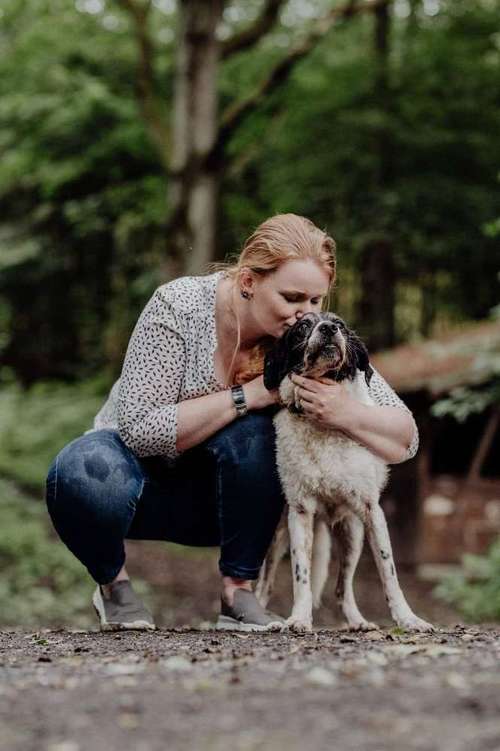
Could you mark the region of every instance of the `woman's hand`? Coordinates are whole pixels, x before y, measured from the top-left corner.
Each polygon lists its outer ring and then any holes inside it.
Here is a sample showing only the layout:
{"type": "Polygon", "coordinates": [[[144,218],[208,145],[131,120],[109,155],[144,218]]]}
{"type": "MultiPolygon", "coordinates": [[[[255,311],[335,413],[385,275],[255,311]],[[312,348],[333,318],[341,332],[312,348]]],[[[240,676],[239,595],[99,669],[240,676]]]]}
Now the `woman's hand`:
{"type": "Polygon", "coordinates": [[[292,373],[290,377],[297,388],[297,395],[305,416],[315,422],[325,427],[343,429],[346,417],[349,413],[352,398],[349,394],[344,383],[339,383],[328,378],[322,378],[315,380],[292,373]]]}
{"type": "Polygon", "coordinates": [[[264,385],[263,374],[243,385],[244,394],[249,409],[261,409],[273,404],[279,403],[279,390],[275,389],[270,391],[264,385]]]}
{"type": "Polygon", "coordinates": [[[411,412],[398,406],[381,406],[364,404],[351,396],[344,383],[338,383],[325,378],[315,380],[292,374],[291,378],[297,389],[305,416],[314,422],[325,427],[339,430],[389,464],[405,461],[415,434],[416,426],[411,412]]]}

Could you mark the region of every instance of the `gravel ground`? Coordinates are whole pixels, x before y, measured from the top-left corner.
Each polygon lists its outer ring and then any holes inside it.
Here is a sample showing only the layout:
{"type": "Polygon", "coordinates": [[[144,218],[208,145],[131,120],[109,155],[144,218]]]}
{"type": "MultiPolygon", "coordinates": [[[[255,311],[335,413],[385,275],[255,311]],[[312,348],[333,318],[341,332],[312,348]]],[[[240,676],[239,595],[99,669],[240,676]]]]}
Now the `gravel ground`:
{"type": "Polygon", "coordinates": [[[229,751],[331,749],[346,751],[400,751],[404,749],[455,751],[499,751],[500,739],[500,628],[446,627],[431,635],[411,635],[390,628],[356,635],[340,630],[321,630],[302,636],[285,633],[252,635],[219,633],[208,629],[161,629],[154,633],[100,633],[93,631],[45,630],[34,632],[0,631],[0,747],[9,751],[124,751],[188,750],[229,751]]]}

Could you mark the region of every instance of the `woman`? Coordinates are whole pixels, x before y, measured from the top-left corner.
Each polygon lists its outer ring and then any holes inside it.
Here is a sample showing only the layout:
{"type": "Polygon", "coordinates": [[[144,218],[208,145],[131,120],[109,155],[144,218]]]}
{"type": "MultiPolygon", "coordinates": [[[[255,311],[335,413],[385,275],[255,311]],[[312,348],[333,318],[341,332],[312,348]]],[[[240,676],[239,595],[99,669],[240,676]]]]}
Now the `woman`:
{"type": "MultiPolygon", "coordinates": [[[[251,591],[285,503],[275,465],[273,418],[279,394],[264,387],[262,374],[264,353],[295,321],[309,311],[320,310],[335,280],[335,242],[309,220],[291,213],[268,218],[247,240],[237,261],[207,276],[181,277],[159,288],[144,309],[130,339],[121,376],[94,422],[94,428],[62,449],[51,466],[47,481],[47,502],[52,521],[62,540],[87,568],[98,585],[92,599],[102,628],[154,628],[153,618],[133,590],[125,567],[124,538],[166,540],[188,545],[219,545],[222,586],[220,626],[246,630],[266,629],[280,619],[262,608],[251,591]]],[[[369,388],[377,406],[366,406],[352,401],[341,383],[315,381],[295,376],[306,417],[343,431],[388,462],[401,462],[415,454],[419,438],[411,413],[377,373],[369,388]]]]}

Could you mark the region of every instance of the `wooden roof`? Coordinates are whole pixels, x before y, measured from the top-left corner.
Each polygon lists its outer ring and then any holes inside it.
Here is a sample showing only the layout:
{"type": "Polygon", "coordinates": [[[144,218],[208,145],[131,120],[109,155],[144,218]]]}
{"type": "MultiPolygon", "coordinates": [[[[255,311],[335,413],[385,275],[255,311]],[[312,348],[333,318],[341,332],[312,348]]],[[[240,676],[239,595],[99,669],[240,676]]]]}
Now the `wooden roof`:
{"type": "Polygon", "coordinates": [[[436,396],[446,393],[457,386],[476,385],[490,380],[495,373],[500,375],[500,320],[467,324],[435,339],[399,346],[390,350],[379,352],[370,358],[374,366],[396,391],[403,393],[425,390],[436,396]]]}

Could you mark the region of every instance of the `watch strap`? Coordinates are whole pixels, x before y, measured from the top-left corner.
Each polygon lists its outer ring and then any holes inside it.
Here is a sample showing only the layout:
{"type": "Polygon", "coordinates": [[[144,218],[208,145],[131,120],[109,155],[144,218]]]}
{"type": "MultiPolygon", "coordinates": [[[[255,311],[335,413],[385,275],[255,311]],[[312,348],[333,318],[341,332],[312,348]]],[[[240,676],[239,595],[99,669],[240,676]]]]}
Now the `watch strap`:
{"type": "Polygon", "coordinates": [[[245,397],[243,389],[241,385],[231,386],[231,393],[233,401],[238,417],[242,417],[248,412],[248,408],[245,397]]]}

